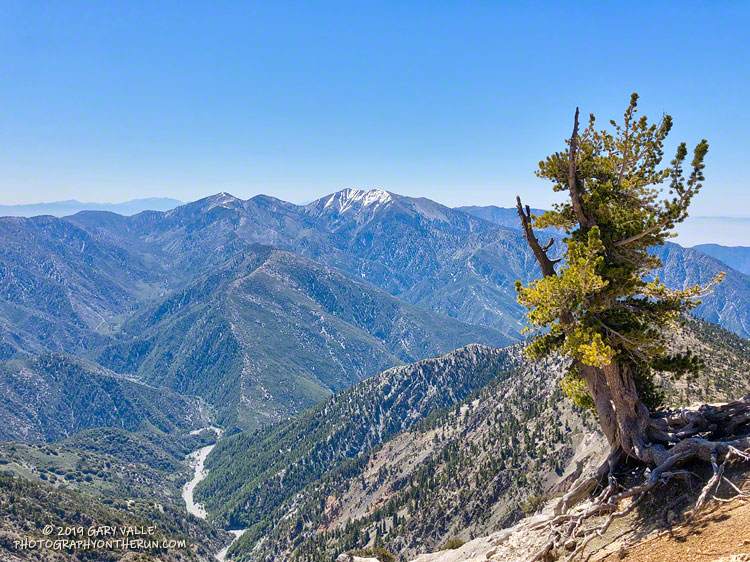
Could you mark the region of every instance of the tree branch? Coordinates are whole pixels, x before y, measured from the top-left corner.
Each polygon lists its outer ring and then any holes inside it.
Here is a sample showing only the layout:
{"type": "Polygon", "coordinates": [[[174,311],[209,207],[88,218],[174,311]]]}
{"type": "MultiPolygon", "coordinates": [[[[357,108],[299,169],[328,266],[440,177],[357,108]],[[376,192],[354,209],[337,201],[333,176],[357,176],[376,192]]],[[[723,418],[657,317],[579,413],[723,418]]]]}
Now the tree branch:
{"type": "MultiPolygon", "coordinates": [[[[636,241],[656,231],[661,229],[671,221],[675,221],[678,217],[670,216],[666,218],[656,224],[637,234],[618,241],[614,242],[614,247],[620,247],[636,241]]],[[[682,208],[687,197],[692,194],[693,186],[689,186],[681,195],[677,207],[682,208]]]]}
{"type": "MultiPolygon", "coordinates": [[[[684,153],[681,156],[678,148],[678,155],[674,161],[673,182],[673,187],[680,195],[679,200],[671,205],[665,202],[664,219],[639,233],[613,243],[614,247],[620,247],[636,241],[664,227],[671,222],[683,220],[687,216],[686,207],[692,197],[701,188],[703,159],[708,148],[705,138],[696,148],[693,163],[693,169],[686,188],[681,187],[681,164],[684,153]]],[[[684,142],[680,148],[684,151],[684,142]]]]}
{"type": "MultiPolygon", "coordinates": [[[[627,152],[630,148],[629,144],[630,140],[630,118],[626,113],[625,129],[623,145],[623,151],[621,167],[618,175],[617,186],[620,187],[622,186],[622,182],[626,171],[628,163],[628,156],[627,152]]],[[[637,162],[637,159],[634,161],[637,162]]]]}
{"type": "Polygon", "coordinates": [[[531,213],[528,205],[524,208],[521,202],[520,196],[517,196],[517,211],[523,227],[524,235],[542,271],[544,277],[556,275],[554,264],[561,260],[552,260],[547,256],[546,251],[551,247],[551,243],[546,245],[543,249],[534,233],[531,223],[531,213]]]}
{"type": "Polygon", "coordinates": [[[586,215],[583,209],[583,202],[578,189],[576,174],[576,158],[578,147],[579,107],[577,107],[575,112],[573,132],[570,139],[569,146],[568,178],[567,179],[573,210],[580,226],[585,228],[591,226],[591,221],[586,215]]]}

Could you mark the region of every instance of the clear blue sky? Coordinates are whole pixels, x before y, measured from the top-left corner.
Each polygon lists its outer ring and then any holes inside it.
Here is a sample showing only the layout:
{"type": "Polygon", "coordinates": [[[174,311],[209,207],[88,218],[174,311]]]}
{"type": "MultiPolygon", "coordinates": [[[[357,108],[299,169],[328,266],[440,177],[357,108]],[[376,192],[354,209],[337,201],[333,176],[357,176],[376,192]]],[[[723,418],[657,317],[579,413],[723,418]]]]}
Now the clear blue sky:
{"type": "Polygon", "coordinates": [[[244,198],[263,192],[299,203],[345,187],[381,188],[409,195],[426,196],[450,205],[487,204],[510,206],[519,191],[532,206],[547,206],[553,199],[547,184],[532,175],[539,159],[562,146],[576,105],[606,121],[621,114],[632,90],[640,92],[643,112],[656,118],[669,111],[676,118],[672,138],[693,144],[705,136],[711,142],[705,191],[694,201],[694,215],[750,215],[748,176],[750,121],[750,2],[632,2],[550,3],[458,2],[225,3],[221,2],[21,2],[0,3],[0,142],[0,203],[13,204],[73,198],[86,201],[117,201],[157,195],[189,200],[224,190],[244,198]]]}

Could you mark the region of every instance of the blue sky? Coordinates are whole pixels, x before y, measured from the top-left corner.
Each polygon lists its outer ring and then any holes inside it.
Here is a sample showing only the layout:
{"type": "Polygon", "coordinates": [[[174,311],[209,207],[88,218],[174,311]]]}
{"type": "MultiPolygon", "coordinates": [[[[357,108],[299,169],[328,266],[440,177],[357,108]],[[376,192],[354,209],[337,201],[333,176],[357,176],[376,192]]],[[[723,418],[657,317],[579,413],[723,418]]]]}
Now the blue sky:
{"type": "Polygon", "coordinates": [[[641,93],[642,112],[657,119],[665,111],[675,117],[670,153],[678,139],[694,144],[704,136],[710,141],[706,187],[694,203],[694,215],[750,216],[748,181],[750,106],[750,2],[675,2],[571,3],[439,2],[285,2],[251,3],[51,2],[3,1],[0,11],[0,143],[0,204],[14,204],[53,200],[116,201],[161,195],[189,201],[221,190],[246,198],[261,192],[299,203],[345,187],[382,188],[408,195],[429,197],[449,205],[480,204],[512,205],[517,192],[533,206],[548,206],[556,196],[533,173],[540,158],[558,149],[570,131],[574,107],[596,114],[602,123],[621,114],[632,90],[641,93]]]}

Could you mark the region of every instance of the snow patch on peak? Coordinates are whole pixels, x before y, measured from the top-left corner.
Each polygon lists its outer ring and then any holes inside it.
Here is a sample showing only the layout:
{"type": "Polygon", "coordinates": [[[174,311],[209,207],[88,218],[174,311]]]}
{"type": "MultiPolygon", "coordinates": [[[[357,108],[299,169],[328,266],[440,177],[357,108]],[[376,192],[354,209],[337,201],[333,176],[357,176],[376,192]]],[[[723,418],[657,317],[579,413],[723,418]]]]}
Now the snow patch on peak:
{"type": "Polygon", "coordinates": [[[345,212],[355,206],[361,208],[385,204],[393,200],[392,195],[388,192],[380,189],[366,190],[361,190],[348,188],[329,196],[324,205],[324,209],[333,207],[341,213],[345,212]]]}
{"type": "Polygon", "coordinates": [[[221,192],[217,194],[212,198],[216,201],[224,202],[229,201],[236,201],[240,200],[236,197],[226,192],[221,192]]]}
{"type": "Polygon", "coordinates": [[[226,208],[233,208],[234,204],[241,202],[238,198],[226,192],[221,192],[209,198],[211,203],[207,210],[210,210],[218,206],[226,208]]]}

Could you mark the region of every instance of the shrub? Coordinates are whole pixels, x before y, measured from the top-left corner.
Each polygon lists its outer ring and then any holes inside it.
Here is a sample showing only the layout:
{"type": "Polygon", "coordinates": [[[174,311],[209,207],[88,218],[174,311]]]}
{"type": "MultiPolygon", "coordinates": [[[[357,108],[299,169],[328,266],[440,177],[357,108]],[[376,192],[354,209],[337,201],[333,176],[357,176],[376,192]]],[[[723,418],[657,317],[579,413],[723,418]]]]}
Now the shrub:
{"type": "Polygon", "coordinates": [[[454,550],[459,548],[465,544],[465,541],[458,538],[454,538],[447,541],[440,550],[454,550]]]}
{"type": "Polygon", "coordinates": [[[539,495],[531,496],[521,505],[521,509],[525,515],[530,515],[536,513],[537,510],[544,505],[549,498],[550,497],[544,494],[539,495]]]}
{"type": "Polygon", "coordinates": [[[349,552],[349,554],[353,556],[364,557],[372,557],[376,558],[380,562],[396,562],[396,558],[393,554],[382,548],[377,547],[375,548],[367,548],[349,552]]]}

